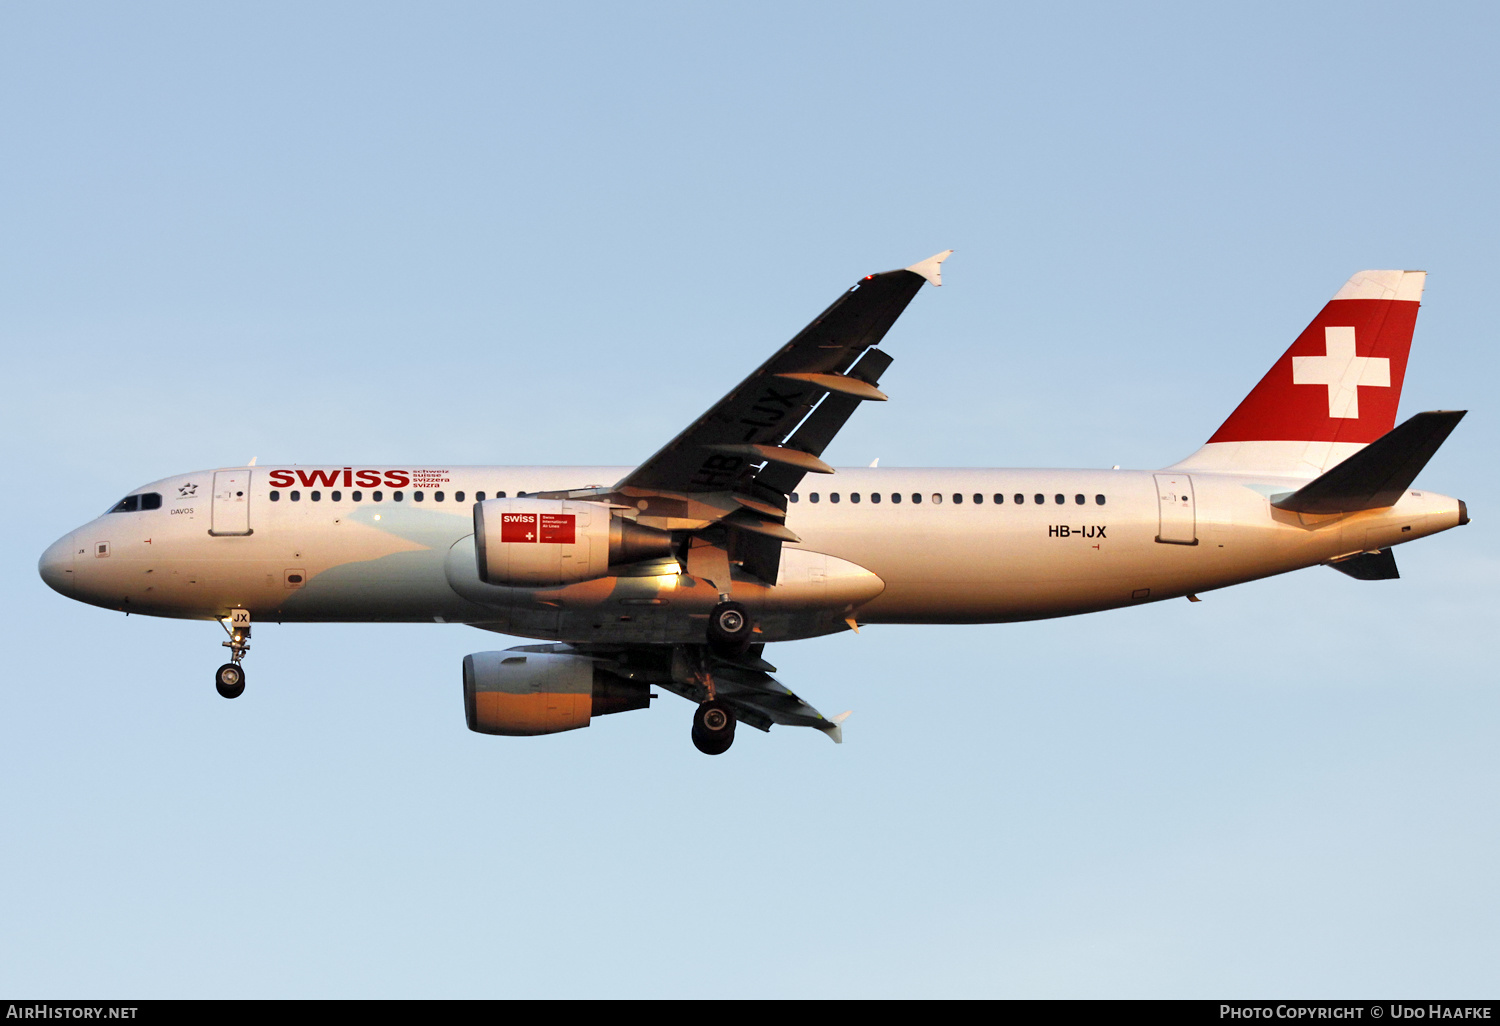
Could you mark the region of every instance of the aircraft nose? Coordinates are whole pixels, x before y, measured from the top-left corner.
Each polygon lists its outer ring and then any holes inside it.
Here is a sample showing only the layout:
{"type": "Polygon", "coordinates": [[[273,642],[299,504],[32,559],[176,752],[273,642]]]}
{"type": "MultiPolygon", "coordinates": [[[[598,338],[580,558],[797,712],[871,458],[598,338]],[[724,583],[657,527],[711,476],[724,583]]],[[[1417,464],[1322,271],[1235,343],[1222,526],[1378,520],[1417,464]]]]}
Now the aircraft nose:
{"type": "Polygon", "coordinates": [[[74,585],[73,559],[74,553],[72,533],[51,544],[40,558],[38,566],[39,574],[47,585],[61,594],[71,595],[74,585]]]}

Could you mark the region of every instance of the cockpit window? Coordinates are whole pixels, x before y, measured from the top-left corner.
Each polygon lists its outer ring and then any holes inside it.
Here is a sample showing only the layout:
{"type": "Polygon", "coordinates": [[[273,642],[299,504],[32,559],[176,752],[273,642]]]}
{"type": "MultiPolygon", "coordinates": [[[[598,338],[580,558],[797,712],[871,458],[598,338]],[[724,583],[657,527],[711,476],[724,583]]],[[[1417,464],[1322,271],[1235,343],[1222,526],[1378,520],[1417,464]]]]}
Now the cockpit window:
{"type": "Polygon", "coordinates": [[[162,502],[162,497],[160,493],[133,494],[126,497],[108,511],[110,513],[135,512],[145,510],[153,510],[161,508],[162,502]]]}

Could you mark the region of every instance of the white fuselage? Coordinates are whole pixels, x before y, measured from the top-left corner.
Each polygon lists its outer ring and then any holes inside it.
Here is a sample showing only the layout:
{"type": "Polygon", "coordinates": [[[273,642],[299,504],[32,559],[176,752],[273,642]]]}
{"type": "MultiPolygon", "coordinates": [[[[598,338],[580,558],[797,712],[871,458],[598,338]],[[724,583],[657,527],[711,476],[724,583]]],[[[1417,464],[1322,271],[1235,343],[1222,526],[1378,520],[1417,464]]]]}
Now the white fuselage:
{"type": "MultiPolygon", "coordinates": [[[[1271,498],[1298,489],[1306,479],[1164,471],[856,468],[804,479],[785,523],[802,541],[784,546],[781,575],[774,589],[736,572],[733,597],[755,610],[763,641],[787,640],[846,629],[849,623],[982,623],[1061,616],[1171,598],[1260,578],[1423,537],[1460,524],[1460,503],[1446,496],[1411,489],[1391,508],[1338,516],[1301,515],[1272,509],[1271,498]]],[[[718,593],[671,561],[627,569],[620,575],[551,588],[498,587],[479,582],[475,567],[472,506],[476,498],[611,484],[630,468],[490,467],[364,472],[381,487],[360,486],[349,468],[258,467],[180,475],[136,490],[162,495],[159,508],[107,513],[60,539],[41,559],[47,583],[70,597],[108,608],[151,615],[219,619],[238,607],[263,621],[412,621],[469,623],[506,633],[549,640],[660,643],[697,640],[718,593]]]]}

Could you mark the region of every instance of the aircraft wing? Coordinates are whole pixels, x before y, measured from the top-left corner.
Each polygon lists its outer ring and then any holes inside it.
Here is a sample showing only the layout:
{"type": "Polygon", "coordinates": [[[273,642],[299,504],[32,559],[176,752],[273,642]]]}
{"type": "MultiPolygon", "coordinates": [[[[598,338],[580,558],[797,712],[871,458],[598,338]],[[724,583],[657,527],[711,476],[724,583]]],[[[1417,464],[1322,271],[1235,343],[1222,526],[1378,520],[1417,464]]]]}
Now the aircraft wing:
{"type": "Polygon", "coordinates": [[[595,498],[635,508],[638,523],[659,529],[703,532],[702,541],[691,546],[689,572],[727,584],[731,563],[774,585],[777,577],[781,542],[800,540],[784,526],[788,496],[806,473],[833,473],[819,456],[861,402],[887,399],[876,386],[892,358],[876,347],[925,282],[941,285],[941,266],[951,249],[903,269],[866,276],[851,287],[797,335],[679,435],[612,487],[541,494],[545,497],[595,498]]]}
{"type": "MultiPolygon", "coordinates": [[[[813,436],[797,430],[824,399],[840,397],[851,411],[861,401],[886,399],[875,386],[890,358],[872,360],[867,350],[879,343],[925,281],[940,284],[940,267],[951,249],[905,269],[867,276],[850,288],[789,342],[686,429],[619,482],[614,490],[683,494],[745,489],[753,482],[772,484],[760,477],[765,468],[784,467],[796,474],[832,471],[818,457],[833,435],[826,431],[813,436]]],[[[785,484],[790,476],[774,476],[777,484],[785,484]]]]}

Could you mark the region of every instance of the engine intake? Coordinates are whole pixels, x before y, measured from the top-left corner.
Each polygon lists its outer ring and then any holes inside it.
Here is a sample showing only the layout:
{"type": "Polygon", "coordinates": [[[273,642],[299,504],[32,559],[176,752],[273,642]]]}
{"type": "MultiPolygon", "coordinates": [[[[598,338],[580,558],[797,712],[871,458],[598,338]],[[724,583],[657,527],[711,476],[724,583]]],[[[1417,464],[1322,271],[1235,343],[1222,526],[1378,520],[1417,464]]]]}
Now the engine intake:
{"type": "Polygon", "coordinates": [[[648,684],[625,680],[602,669],[587,657],[572,654],[507,651],[473,653],[465,657],[463,665],[465,712],[470,730],[493,735],[530,736],[559,732],[588,726],[592,717],[649,707],[651,696],[648,684]]]}
{"type": "Polygon", "coordinates": [[[491,499],[474,505],[474,534],[478,576],[484,583],[498,585],[545,586],[565,584],[607,576],[611,567],[672,555],[671,533],[641,526],[616,514],[608,504],[554,499],[491,499]]]}

